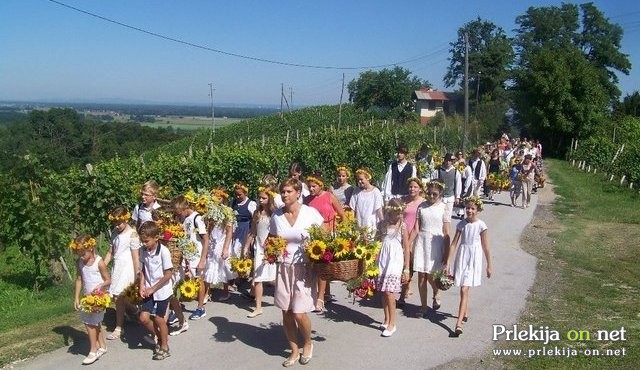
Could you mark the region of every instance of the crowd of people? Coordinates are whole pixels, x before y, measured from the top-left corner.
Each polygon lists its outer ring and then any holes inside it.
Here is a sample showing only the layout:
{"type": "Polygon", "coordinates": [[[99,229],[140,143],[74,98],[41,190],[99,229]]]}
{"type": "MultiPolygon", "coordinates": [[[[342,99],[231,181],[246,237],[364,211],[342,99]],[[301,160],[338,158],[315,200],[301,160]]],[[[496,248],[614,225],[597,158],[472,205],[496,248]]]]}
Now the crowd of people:
{"type": "Polygon", "coordinates": [[[376,260],[380,271],[375,280],[375,288],[381,294],[384,318],[380,327],[382,337],[391,337],[397,330],[395,309],[411,294],[411,279],[416,271],[420,306],[418,318],[441,307],[436,274],[450,277],[460,289],[460,303],[454,333],[461,336],[467,317],[469,287],[480,285],[482,273],[491,278],[492,265],[486,224],[477,217],[484,207],[483,199],[492,201],[495,189],[489,181],[491,174],[503,174],[509,178],[512,207],[522,196],[522,208],[528,207],[531,192],[542,177],[542,147],[535,141],[510,139],[504,134],[498,142],[474,149],[468,160],[463,152],[439,156],[425,145],[412,161],[407,146],[398,145],[396,160],[390,164],[380,187],[375,186],[369,168],[350,169],[345,166],[336,167],[333,184],[329,184],[321,172],[312,170],[305,178],[301,163],[292,163],[287,178],[280,182],[274,175],[265,175],[255,192],[257,201],[249,199],[250,189],[241,181],[234,185],[232,198],[222,189],[213,189],[210,194],[220,206],[215,213],[198,211],[192,200],[182,195],[171,200],[169,209],[196,250],[176,265],[161,233],[159,212],[164,209],[158,201],[158,184],[151,179],[142,186],[140,203],[130,211],[119,205],[107,215],[113,227],[109,250],[103,258],[97,254],[95,240],[87,235],[78,235],[70,245],[78,256],[74,308],[80,309],[80,293],[91,294],[105,289],[115,302],[116,328],[105,337],[102,327],[104,312],[80,313],[90,340],[90,352],[82,364],[91,364],[107,352],[106,341],[123,338],[125,315],[136,316],[149,333],[149,342],[154,344],[153,360],[161,360],[170,356],[168,338],[189,330],[189,320],[199,320],[207,315],[206,303],[214,298],[211,288],[218,287],[222,290],[216,301],[227,301],[240,276],[229,265],[230,258],[253,258],[250,294],[256,305],[246,317],[255,318],[262,314],[263,283],[275,285],[274,303],[282,312],[282,322],[291,353],[281,365],[308,364],[313,357],[310,312],[323,312],[331,295],[328,282],[317,275],[305,252],[304,245],[312,226],[320,226],[331,233],[350,211],[360,227],[382,244],[376,260]],[[197,306],[187,319],[183,306],[174,293],[176,283],[185,277],[202,279],[202,285],[196,298],[197,306]],[[271,236],[282,237],[287,243],[283,259],[273,264],[265,258],[265,241],[271,236]],[[126,288],[136,282],[140,302],[131,302],[126,288]],[[452,217],[461,217],[451,238],[450,231],[452,217]],[[429,286],[431,290],[431,307],[428,292],[429,286]],[[355,186],[349,182],[354,176],[355,186]]]}

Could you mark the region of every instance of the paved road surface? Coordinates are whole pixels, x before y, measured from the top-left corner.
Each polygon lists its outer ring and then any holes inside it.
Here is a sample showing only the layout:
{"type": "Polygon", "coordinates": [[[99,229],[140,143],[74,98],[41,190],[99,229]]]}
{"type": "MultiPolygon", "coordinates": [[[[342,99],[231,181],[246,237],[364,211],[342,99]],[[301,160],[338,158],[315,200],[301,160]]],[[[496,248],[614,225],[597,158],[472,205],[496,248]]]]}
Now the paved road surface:
{"type": "MultiPolygon", "coordinates": [[[[337,300],[327,306],[328,310],[324,315],[311,313],[314,347],[313,360],[304,368],[329,369],[347,368],[356,369],[427,369],[454,360],[483,354],[492,344],[492,324],[511,325],[515,323],[535,276],[535,258],[521,250],[518,241],[523,230],[530,221],[538,198],[533,196],[531,207],[524,209],[510,207],[507,192],[496,196],[496,205],[487,204],[480,216],[489,226],[489,240],[494,260],[494,276],[490,279],[483,278],[483,285],[470,290],[469,319],[461,338],[451,336],[459,301],[458,290],[454,287],[442,294],[442,306],[439,311],[430,313],[426,319],[412,318],[419,307],[415,276],[412,283],[415,294],[409,298],[405,309],[398,309],[397,332],[390,338],[381,337],[378,328],[383,315],[379,298],[353,304],[341,282],[331,283],[331,290],[337,300]]],[[[266,305],[263,315],[252,319],[246,317],[252,303],[237,293],[227,303],[211,302],[207,304],[207,316],[199,321],[190,321],[189,332],[170,338],[171,357],[163,361],[153,361],[150,346],[141,344],[142,331],[134,326],[127,342],[110,340],[107,354],[91,366],[92,369],[167,369],[171,368],[190,369],[220,368],[229,369],[281,368],[281,362],[287,357],[285,337],[281,325],[281,312],[272,305],[273,299],[270,295],[265,297],[266,305]]],[[[69,346],[16,365],[17,368],[40,369],[67,369],[82,368],[81,362],[88,352],[86,333],[71,328],[60,328],[69,338],[69,346]]],[[[187,303],[187,309],[194,309],[194,303],[187,303]]]]}

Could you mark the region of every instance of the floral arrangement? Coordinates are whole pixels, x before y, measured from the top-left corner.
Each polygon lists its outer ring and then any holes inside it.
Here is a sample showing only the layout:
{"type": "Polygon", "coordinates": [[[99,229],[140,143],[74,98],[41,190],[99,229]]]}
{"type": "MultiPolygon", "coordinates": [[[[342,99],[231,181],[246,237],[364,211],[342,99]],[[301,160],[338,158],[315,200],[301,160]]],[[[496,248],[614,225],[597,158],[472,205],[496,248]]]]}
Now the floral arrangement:
{"type": "Polygon", "coordinates": [[[207,205],[206,210],[203,214],[203,218],[212,222],[216,225],[225,226],[231,223],[235,228],[236,219],[233,210],[229,207],[223,204],[216,201],[211,200],[207,205]]]}
{"type": "Polygon", "coordinates": [[[544,176],[537,174],[535,176],[535,180],[538,186],[539,187],[543,187],[546,180],[544,176]]]}
{"type": "Polygon", "coordinates": [[[461,163],[459,162],[453,166],[463,175],[466,167],[465,163],[461,163]]]}
{"type": "Polygon", "coordinates": [[[140,297],[139,292],[139,281],[136,280],[136,281],[132,283],[125,288],[121,294],[128,300],[131,304],[136,305],[140,304],[142,301],[142,297],[140,297]]]}
{"type": "Polygon", "coordinates": [[[508,175],[503,173],[489,173],[487,177],[487,181],[489,186],[491,190],[508,190],[511,186],[511,182],[508,175]]]}
{"type": "Polygon", "coordinates": [[[100,290],[95,290],[92,294],[86,295],[80,300],[80,308],[83,312],[94,313],[101,312],[110,306],[111,302],[111,298],[108,293],[100,290]]]}
{"type": "Polygon", "coordinates": [[[69,248],[74,251],[84,249],[91,249],[95,248],[96,244],[96,240],[93,238],[88,238],[87,240],[82,243],[79,243],[74,240],[70,241],[69,248]]]}
{"type": "Polygon", "coordinates": [[[483,209],[483,202],[479,196],[471,196],[467,197],[462,200],[464,205],[469,202],[472,203],[476,205],[478,211],[482,211],[483,209]]]}
{"type": "Polygon", "coordinates": [[[440,290],[447,290],[453,286],[455,280],[454,276],[445,274],[443,270],[438,270],[433,274],[433,278],[436,285],[440,290]]]}
{"type": "Polygon", "coordinates": [[[186,277],[180,280],[175,286],[174,292],[176,297],[183,302],[188,302],[196,299],[201,288],[202,282],[202,278],[192,278],[186,277]]]}
{"type": "Polygon", "coordinates": [[[375,283],[374,279],[361,276],[354,279],[349,280],[346,284],[347,289],[351,297],[352,295],[355,302],[356,297],[361,298],[372,298],[376,291],[375,283]]]}
{"type": "Polygon", "coordinates": [[[239,277],[244,278],[248,278],[252,271],[253,265],[253,261],[249,258],[244,258],[232,257],[229,259],[232,271],[237,273],[239,277]]]}
{"type": "Polygon", "coordinates": [[[194,241],[186,237],[182,237],[177,239],[176,244],[177,248],[181,251],[185,260],[191,260],[199,256],[199,252],[196,245],[194,241]]]}
{"type": "Polygon", "coordinates": [[[308,229],[309,234],[309,238],[304,241],[304,249],[309,258],[312,262],[329,263],[357,259],[367,262],[373,262],[381,246],[379,242],[373,241],[370,230],[358,228],[352,212],[345,212],[345,218],[336,225],[336,232],[331,232],[320,226],[315,225],[308,229]]]}
{"type": "Polygon", "coordinates": [[[207,210],[209,204],[212,200],[211,194],[206,192],[200,191],[196,192],[191,189],[189,189],[184,196],[189,203],[193,205],[195,211],[203,215],[207,210]]]}
{"type": "Polygon", "coordinates": [[[218,202],[221,203],[226,202],[229,198],[229,194],[224,190],[220,188],[215,188],[210,191],[211,196],[218,202]]]}
{"type": "Polygon", "coordinates": [[[175,238],[185,238],[186,234],[182,223],[179,223],[172,220],[171,222],[165,223],[164,222],[160,224],[161,236],[163,240],[169,240],[175,238]]]}
{"type": "Polygon", "coordinates": [[[264,256],[264,260],[271,264],[278,262],[282,262],[287,256],[287,252],[286,248],[288,243],[284,238],[280,237],[273,237],[273,236],[266,239],[264,247],[265,252],[264,256]]]}
{"type": "Polygon", "coordinates": [[[343,171],[346,173],[346,177],[349,178],[351,177],[351,171],[347,167],[343,165],[336,168],[336,173],[343,171]]]}
{"type": "Polygon", "coordinates": [[[320,188],[324,188],[324,182],[320,179],[317,177],[311,176],[307,176],[306,178],[306,182],[309,183],[313,182],[313,183],[317,184],[320,188]]]}

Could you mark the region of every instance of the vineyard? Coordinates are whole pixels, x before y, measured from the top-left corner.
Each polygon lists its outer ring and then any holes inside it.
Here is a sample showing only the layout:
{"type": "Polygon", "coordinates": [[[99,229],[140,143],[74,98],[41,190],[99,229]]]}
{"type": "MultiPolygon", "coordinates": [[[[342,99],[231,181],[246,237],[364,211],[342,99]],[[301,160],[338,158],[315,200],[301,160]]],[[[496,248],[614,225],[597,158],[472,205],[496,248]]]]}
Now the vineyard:
{"type": "MultiPolygon", "coordinates": [[[[230,125],[212,132],[207,130],[134,158],[118,158],[57,174],[47,170],[33,157],[29,182],[14,183],[3,176],[0,192],[3,205],[0,216],[3,221],[0,230],[3,244],[18,246],[21,252],[34,260],[37,275],[47,277],[46,262],[68,256],[67,244],[74,233],[87,232],[96,235],[107,232],[109,226],[106,215],[113,206],[123,204],[130,208],[138,201],[140,184],[153,178],[162,186],[160,197],[170,198],[189,189],[209,189],[215,186],[231,187],[234,182],[245,181],[254,190],[263,174],[270,173],[282,178],[287,174],[289,164],[294,161],[302,162],[309,170],[320,170],[330,178],[337,165],[345,165],[354,169],[363,166],[369,167],[378,181],[383,178],[387,163],[393,158],[397,142],[404,142],[415,152],[422,143],[432,141],[433,133],[422,126],[407,124],[400,125],[373,120],[349,107],[343,110],[342,122],[338,122],[338,107],[314,107],[286,114],[284,120],[278,115],[250,120],[230,125]]],[[[442,134],[438,136],[438,146],[458,147],[457,134],[442,134]]]]}

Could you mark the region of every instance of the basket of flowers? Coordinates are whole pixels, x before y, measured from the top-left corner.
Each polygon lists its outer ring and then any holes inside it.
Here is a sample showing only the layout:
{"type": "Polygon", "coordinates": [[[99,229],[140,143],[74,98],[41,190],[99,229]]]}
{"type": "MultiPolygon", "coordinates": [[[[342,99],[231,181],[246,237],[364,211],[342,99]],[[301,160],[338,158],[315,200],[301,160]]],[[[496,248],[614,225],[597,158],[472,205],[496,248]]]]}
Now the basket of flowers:
{"type": "Polygon", "coordinates": [[[231,268],[231,271],[237,273],[239,277],[244,278],[248,278],[251,274],[253,265],[253,261],[249,258],[245,258],[231,257],[229,260],[231,268]]]}
{"type": "Polygon", "coordinates": [[[433,277],[436,287],[441,290],[447,290],[453,286],[455,281],[455,280],[454,276],[445,274],[443,270],[439,270],[434,273],[433,277]]]}
{"type": "Polygon", "coordinates": [[[84,296],[80,301],[80,308],[83,312],[92,313],[97,313],[103,311],[110,306],[111,302],[111,298],[107,292],[99,290],[97,290],[92,293],[84,296]]]}
{"type": "Polygon", "coordinates": [[[175,296],[182,302],[188,302],[192,301],[197,298],[199,293],[200,289],[203,289],[203,282],[201,278],[194,278],[186,277],[180,280],[175,286],[174,291],[175,296]]]}

